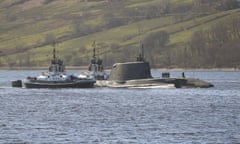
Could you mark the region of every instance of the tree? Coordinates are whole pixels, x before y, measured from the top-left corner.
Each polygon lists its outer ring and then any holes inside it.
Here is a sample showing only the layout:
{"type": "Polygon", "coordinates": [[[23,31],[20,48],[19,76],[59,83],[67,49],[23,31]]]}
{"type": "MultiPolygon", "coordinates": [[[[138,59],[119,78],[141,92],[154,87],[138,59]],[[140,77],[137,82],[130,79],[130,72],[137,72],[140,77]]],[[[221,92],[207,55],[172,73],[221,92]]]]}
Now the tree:
{"type": "Polygon", "coordinates": [[[192,49],[194,55],[199,55],[197,56],[204,55],[204,52],[203,52],[206,46],[206,39],[205,32],[203,31],[198,31],[194,33],[193,34],[189,43],[189,44],[192,49]]]}
{"type": "Polygon", "coordinates": [[[166,14],[170,12],[170,1],[168,0],[162,0],[161,2],[161,6],[163,7],[161,7],[164,14],[166,14]]]}
{"type": "Polygon", "coordinates": [[[239,57],[240,47],[238,43],[239,43],[240,37],[239,38],[240,32],[240,25],[239,16],[234,16],[234,15],[230,18],[232,19],[227,19],[222,21],[217,24],[216,24],[209,28],[211,29],[198,31],[193,34],[191,39],[189,43],[190,50],[192,54],[192,58],[191,63],[196,65],[199,64],[210,67],[237,67],[238,64],[239,66],[239,57]]]}
{"type": "Polygon", "coordinates": [[[165,31],[158,31],[160,32],[153,33],[148,36],[144,39],[144,43],[146,46],[147,47],[153,49],[155,49],[164,48],[169,41],[169,34],[165,31]]]}
{"type": "Polygon", "coordinates": [[[43,43],[48,44],[52,44],[56,39],[55,35],[51,34],[47,34],[45,37],[45,42],[43,43]]]}
{"type": "Polygon", "coordinates": [[[239,4],[238,0],[221,0],[218,5],[217,8],[217,9],[222,10],[228,10],[232,9],[239,8],[239,4]]]}

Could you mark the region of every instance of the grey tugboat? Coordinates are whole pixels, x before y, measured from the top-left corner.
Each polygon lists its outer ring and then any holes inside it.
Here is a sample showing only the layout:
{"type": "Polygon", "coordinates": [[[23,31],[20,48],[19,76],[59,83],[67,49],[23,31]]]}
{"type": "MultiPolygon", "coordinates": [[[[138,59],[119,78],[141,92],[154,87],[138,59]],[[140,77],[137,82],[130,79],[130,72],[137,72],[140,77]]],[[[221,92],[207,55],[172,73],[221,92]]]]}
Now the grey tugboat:
{"type": "Polygon", "coordinates": [[[65,69],[65,65],[64,65],[62,60],[56,58],[56,51],[54,47],[53,52],[53,58],[51,61],[48,72],[43,72],[43,73],[36,77],[27,77],[27,79],[22,82],[20,80],[14,81],[12,82],[12,86],[15,87],[20,87],[22,86],[21,82],[22,83],[25,88],[90,88],[94,87],[95,81],[96,83],[95,79],[89,78],[87,77],[83,78],[72,74],[70,75],[66,74],[65,69]]]}

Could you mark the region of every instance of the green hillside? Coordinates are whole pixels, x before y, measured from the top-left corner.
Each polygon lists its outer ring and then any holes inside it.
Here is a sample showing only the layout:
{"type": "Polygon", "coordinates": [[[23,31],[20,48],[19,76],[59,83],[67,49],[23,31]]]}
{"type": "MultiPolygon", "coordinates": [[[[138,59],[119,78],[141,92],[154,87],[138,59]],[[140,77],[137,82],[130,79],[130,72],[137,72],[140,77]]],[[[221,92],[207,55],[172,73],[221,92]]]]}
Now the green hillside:
{"type": "Polygon", "coordinates": [[[0,2],[0,16],[1,20],[0,27],[0,49],[1,53],[0,66],[9,67],[27,66],[32,67],[47,66],[51,57],[51,53],[53,48],[52,44],[55,40],[58,57],[62,58],[67,66],[87,66],[92,55],[92,43],[96,40],[98,56],[103,58],[106,66],[111,66],[114,62],[134,61],[138,51],[141,40],[144,45],[146,59],[154,66],[159,67],[189,67],[193,68],[198,67],[239,67],[240,62],[238,58],[232,58],[232,53],[224,54],[223,49],[231,44],[231,51],[240,50],[236,43],[238,38],[239,29],[235,29],[234,33],[229,26],[230,38],[225,38],[229,41],[223,41],[221,50],[215,49],[218,53],[217,56],[211,55],[207,55],[213,43],[209,40],[204,42],[208,44],[201,48],[201,44],[195,44],[194,39],[198,32],[208,33],[212,32],[213,27],[221,23],[228,25],[230,24],[225,22],[237,20],[236,25],[240,24],[238,23],[240,10],[238,3],[231,3],[226,7],[227,2],[223,0],[221,6],[218,1],[214,3],[205,2],[199,3],[198,0],[109,0],[88,1],[84,0],[11,0],[0,2]],[[214,63],[208,63],[204,60],[211,60],[210,57],[214,57],[214,63]],[[198,50],[198,45],[201,50],[198,50]]]}

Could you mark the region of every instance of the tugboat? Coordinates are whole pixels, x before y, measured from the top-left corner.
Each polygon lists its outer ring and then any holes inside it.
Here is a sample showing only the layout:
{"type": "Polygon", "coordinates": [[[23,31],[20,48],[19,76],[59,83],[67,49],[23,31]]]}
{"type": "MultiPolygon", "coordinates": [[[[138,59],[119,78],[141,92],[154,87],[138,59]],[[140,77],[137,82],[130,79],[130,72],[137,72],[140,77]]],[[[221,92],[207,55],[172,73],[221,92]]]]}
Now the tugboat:
{"type": "MultiPolygon", "coordinates": [[[[36,77],[27,77],[27,79],[23,81],[23,84],[25,88],[92,88],[94,85],[96,81],[95,80],[88,77],[82,78],[79,76],[71,75],[67,75],[65,72],[65,65],[64,65],[62,60],[56,58],[56,51],[54,46],[53,53],[53,58],[51,61],[48,72],[44,72],[40,75],[36,77]]],[[[18,81],[13,81],[12,84],[13,87],[20,87],[22,86],[21,81],[17,80],[18,81]]]]}
{"type": "Polygon", "coordinates": [[[107,73],[104,71],[103,60],[99,58],[96,57],[96,45],[94,40],[92,47],[93,45],[93,54],[90,65],[89,64],[88,71],[88,76],[89,74],[91,78],[92,77],[97,80],[106,80],[108,77],[107,73]]]}
{"type": "Polygon", "coordinates": [[[133,62],[117,63],[113,65],[110,75],[108,79],[104,81],[98,81],[97,80],[96,85],[102,87],[124,88],[206,88],[213,87],[213,85],[212,84],[198,79],[190,78],[170,78],[170,74],[168,73],[164,73],[162,78],[156,78],[152,77],[151,73],[151,69],[149,63],[145,60],[144,55],[144,51],[143,44],[141,44],[141,48],[139,50],[139,54],[136,61],[133,62]]]}

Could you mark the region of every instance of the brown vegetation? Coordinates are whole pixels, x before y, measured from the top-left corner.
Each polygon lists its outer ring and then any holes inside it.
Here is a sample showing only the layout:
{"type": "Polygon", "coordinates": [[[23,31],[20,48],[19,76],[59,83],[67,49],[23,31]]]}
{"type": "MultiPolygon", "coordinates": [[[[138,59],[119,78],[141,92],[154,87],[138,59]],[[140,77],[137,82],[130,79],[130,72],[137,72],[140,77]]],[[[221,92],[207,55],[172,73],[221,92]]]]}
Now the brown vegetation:
{"type": "MultiPolygon", "coordinates": [[[[4,58],[0,59],[0,66],[42,66],[42,63],[35,60],[35,56],[34,49],[38,49],[45,48],[54,41],[61,43],[67,42],[71,48],[75,46],[75,50],[70,50],[63,54],[63,58],[68,65],[88,65],[88,58],[89,54],[83,56],[78,53],[90,53],[89,47],[85,44],[79,46],[76,39],[84,37],[90,37],[106,31],[121,28],[133,24],[138,30],[137,23],[144,21],[149,21],[169,17],[170,23],[160,24],[149,29],[147,25],[141,29],[145,32],[138,35],[135,33],[123,36],[113,40],[105,41],[99,41],[98,49],[104,49],[101,53],[106,65],[111,65],[116,62],[121,62],[133,60],[137,53],[136,48],[140,40],[143,40],[147,58],[153,66],[160,67],[183,67],[200,68],[204,67],[208,68],[217,67],[239,67],[240,63],[239,52],[240,18],[237,11],[235,16],[229,13],[225,14],[224,12],[232,9],[236,9],[240,6],[238,0],[192,0],[192,3],[187,1],[174,3],[169,0],[160,0],[157,4],[152,1],[145,5],[149,1],[141,1],[140,5],[131,1],[131,6],[128,6],[128,2],[121,0],[75,0],[80,4],[72,10],[72,4],[74,0],[69,1],[65,0],[18,0],[10,2],[5,1],[1,2],[6,12],[0,14],[3,23],[0,28],[0,41],[7,46],[1,48],[4,58]],[[187,39],[181,42],[171,43],[171,37],[177,33],[191,31],[192,35],[187,39]],[[195,19],[200,19],[212,15],[214,16],[198,23],[195,19]],[[16,44],[10,46],[7,42],[12,43],[12,38],[16,44]],[[223,20],[217,24],[212,24],[219,19],[223,20]],[[231,19],[222,19],[222,17],[229,17],[232,15],[231,19]],[[181,24],[175,28],[168,26],[181,24]],[[222,15],[213,15],[223,11],[222,15]],[[198,28],[203,25],[210,28],[198,28]],[[78,44],[73,44],[67,41],[71,41],[78,44]],[[68,4],[65,8],[63,2],[68,4]],[[35,37],[37,33],[42,35],[35,37]],[[21,9],[16,9],[18,5],[21,9]],[[192,24],[185,25],[188,22],[192,24]],[[69,29],[64,31],[63,29],[69,29]]],[[[119,33],[113,33],[120,35],[121,31],[119,29],[119,33]]],[[[110,38],[113,35],[105,37],[110,38]]]]}

